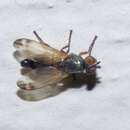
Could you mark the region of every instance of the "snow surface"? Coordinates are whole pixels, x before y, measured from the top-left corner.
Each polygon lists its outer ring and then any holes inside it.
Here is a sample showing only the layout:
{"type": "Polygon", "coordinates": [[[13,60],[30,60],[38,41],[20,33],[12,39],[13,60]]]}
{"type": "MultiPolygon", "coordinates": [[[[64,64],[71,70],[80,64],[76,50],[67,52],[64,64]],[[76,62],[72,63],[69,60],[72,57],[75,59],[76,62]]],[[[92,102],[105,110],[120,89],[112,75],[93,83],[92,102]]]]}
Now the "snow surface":
{"type": "Polygon", "coordinates": [[[74,130],[130,130],[130,55],[130,0],[50,0],[9,0],[0,1],[0,54],[1,52],[0,59],[0,130],[74,130]],[[101,83],[96,85],[94,89],[90,91],[86,90],[86,86],[82,85],[76,89],[75,86],[70,86],[64,91],[57,93],[50,87],[50,93],[55,93],[48,99],[45,95],[47,90],[41,90],[40,94],[43,91],[43,99],[34,102],[23,100],[16,93],[18,89],[16,85],[16,81],[20,75],[19,74],[19,65],[12,56],[14,49],[12,45],[14,40],[24,37],[32,39],[36,39],[32,32],[35,29],[47,43],[50,43],[50,45],[59,49],[64,46],[68,38],[68,33],[69,29],[73,29],[74,31],[72,38],[71,51],[78,53],[81,51],[86,51],[91,41],[96,33],[99,37],[93,50],[93,54],[97,59],[101,60],[102,69],[98,70],[98,76],[101,77],[101,83]]]}

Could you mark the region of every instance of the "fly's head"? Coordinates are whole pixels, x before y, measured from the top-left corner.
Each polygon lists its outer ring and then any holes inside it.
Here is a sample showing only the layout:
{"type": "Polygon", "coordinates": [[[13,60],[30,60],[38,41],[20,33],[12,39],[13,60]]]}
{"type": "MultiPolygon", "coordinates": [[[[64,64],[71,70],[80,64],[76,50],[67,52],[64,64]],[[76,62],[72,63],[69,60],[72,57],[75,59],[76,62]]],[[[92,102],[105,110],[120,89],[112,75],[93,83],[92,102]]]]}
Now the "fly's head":
{"type": "Polygon", "coordinates": [[[96,60],[98,59],[94,58],[96,57],[91,56],[92,49],[97,38],[97,36],[95,36],[92,42],[89,47],[88,52],[89,55],[84,59],[86,70],[86,72],[91,74],[96,72],[96,68],[100,68],[100,66],[98,64],[101,62],[96,60]]]}
{"type": "Polygon", "coordinates": [[[96,70],[96,65],[97,61],[96,58],[95,58],[92,56],[88,56],[84,59],[85,63],[85,67],[87,68],[85,68],[87,73],[94,73],[96,70]]]}

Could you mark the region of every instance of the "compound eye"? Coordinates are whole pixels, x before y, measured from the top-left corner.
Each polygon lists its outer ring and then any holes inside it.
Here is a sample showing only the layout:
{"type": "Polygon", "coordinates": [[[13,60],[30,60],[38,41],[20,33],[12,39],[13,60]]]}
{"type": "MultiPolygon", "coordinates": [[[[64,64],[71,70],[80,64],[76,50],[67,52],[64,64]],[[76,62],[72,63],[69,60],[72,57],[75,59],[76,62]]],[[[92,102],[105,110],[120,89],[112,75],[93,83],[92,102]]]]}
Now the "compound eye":
{"type": "Polygon", "coordinates": [[[87,65],[91,65],[97,62],[97,61],[93,56],[89,56],[85,58],[85,62],[87,65]]]}

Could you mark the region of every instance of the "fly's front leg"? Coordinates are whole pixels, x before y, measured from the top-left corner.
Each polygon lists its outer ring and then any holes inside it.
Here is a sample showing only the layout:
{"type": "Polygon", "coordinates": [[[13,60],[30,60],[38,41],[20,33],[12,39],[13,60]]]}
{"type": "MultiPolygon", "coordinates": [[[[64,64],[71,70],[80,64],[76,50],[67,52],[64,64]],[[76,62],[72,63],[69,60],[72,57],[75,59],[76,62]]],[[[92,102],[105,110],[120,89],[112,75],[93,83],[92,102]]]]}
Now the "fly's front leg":
{"type": "Polygon", "coordinates": [[[93,39],[91,44],[90,45],[88,51],[90,57],[91,55],[92,49],[94,45],[96,40],[98,37],[96,35],[93,39]]]}
{"type": "Polygon", "coordinates": [[[89,56],[91,56],[91,52],[97,38],[97,36],[95,36],[92,41],[92,42],[89,47],[88,51],[82,52],[79,53],[79,56],[86,55],[84,54],[89,54],[89,56]]]}
{"type": "Polygon", "coordinates": [[[70,30],[69,39],[68,40],[68,44],[61,49],[60,51],[64,51],[64,49],[68,48],[66,52],[67,53],[69,53],[70,49],[71,38],[72,34],[72,30],[70,30]]]}
{"type": "Polygon", "coordinates": [[[85,52],[80,52],[79,55],[80,56],[88,54],[88,51],[83,51],[85,52]]]}

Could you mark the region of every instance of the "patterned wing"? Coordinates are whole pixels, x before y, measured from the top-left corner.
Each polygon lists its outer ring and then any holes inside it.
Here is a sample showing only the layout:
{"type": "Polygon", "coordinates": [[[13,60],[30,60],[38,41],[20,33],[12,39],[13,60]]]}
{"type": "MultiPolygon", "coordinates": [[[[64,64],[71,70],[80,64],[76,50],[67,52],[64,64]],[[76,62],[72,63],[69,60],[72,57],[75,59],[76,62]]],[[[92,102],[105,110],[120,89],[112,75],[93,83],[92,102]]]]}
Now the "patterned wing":
{"type": "Polygon", "coordinates": [[[33,41],[35,40],[23,39],[19,39],[14,42],[14,46],[16,50],[14,53],[14,56],[18,62],[19,62],[24,59],[26,58],[34,60],[37,60],[45,64],[50,64],[55,63],[60,61],[68,55],[65,52],[61,51],[58,50],[49,46],[48,45],[41,42],[33,41]]]}
{"type": "Polygon", "coordinates": [[[33,69],[35,70],[23,68],[21,71],[22,76],[23,75],[22,79],[21,79],[17,81],[17,85],[22,89],[31,90],[37,89],[53,84],[58,82],[62,80],[67,77],[68,77],[68,74],[65,73],[59,70],[58,70],[54,67],[44,67],[46,68],[33,69]]]}

